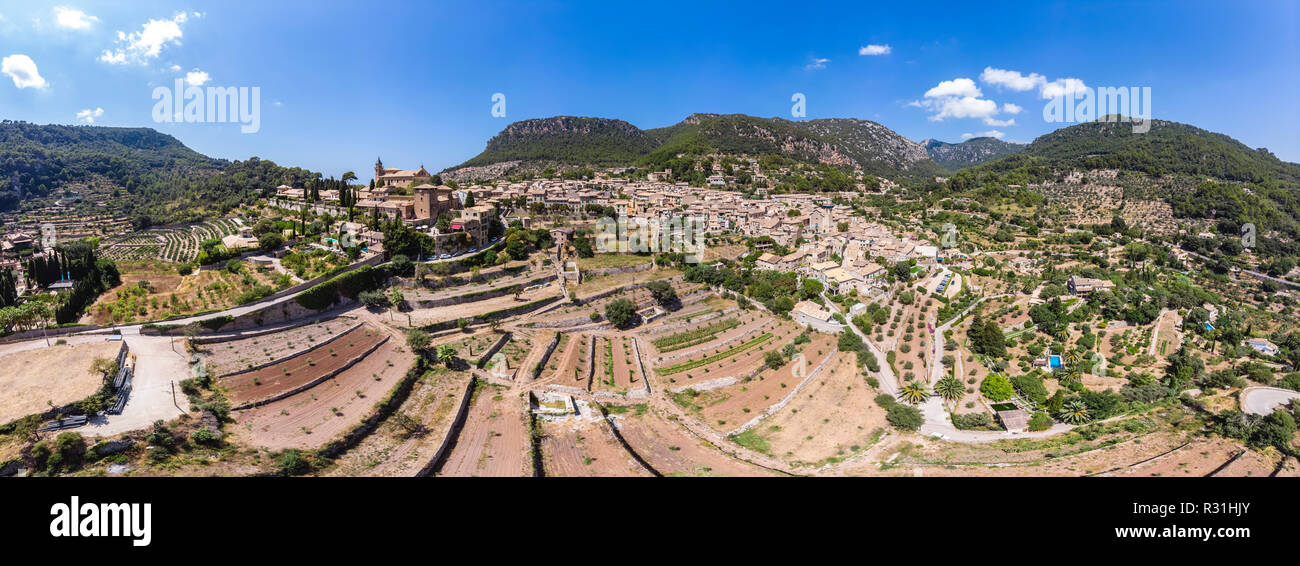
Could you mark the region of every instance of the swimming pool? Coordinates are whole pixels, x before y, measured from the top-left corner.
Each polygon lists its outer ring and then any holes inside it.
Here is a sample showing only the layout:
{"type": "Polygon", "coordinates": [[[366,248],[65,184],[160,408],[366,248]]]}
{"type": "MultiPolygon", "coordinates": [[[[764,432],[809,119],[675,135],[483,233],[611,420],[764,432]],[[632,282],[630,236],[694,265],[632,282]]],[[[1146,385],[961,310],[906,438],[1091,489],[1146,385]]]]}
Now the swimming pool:
{"type": "Polygon", "coordinates": [[[1057,355],[1049,356],[1049,367],[1053,369],[1058,369],[1063,367],[1061,356],[1057,355]]]}

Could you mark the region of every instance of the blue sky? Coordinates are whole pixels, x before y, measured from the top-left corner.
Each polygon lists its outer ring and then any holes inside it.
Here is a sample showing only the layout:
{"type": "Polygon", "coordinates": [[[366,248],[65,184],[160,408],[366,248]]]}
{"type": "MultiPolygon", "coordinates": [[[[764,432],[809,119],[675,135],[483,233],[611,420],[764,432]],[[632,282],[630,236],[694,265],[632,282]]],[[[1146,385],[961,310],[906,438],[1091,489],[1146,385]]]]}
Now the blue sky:
{"type": "Polygon", "coordinates": [[[913,140],[933,138],[952,141],[989,132],[1022,142],[1065,125],[1043,121],[1044,91],[1078,85],[1151,87],[1153,116],[1228,134],[1252,147],[1267,147],[1283,159],[1300,163],[1300,2],[966,2],[882,3],[534,2],[530,3],[334,1],[180,2],[56,1],[0,4],[0,117],[34,122],[156,127],[204,154],[232,159],[256,156],[337,176],[350,169],[367,180],[377,154],[388,166],[440,170],[473,156],[510,121],[557,115],[618,117],[646,129],[674,124],[695,111],[790,117],[793,92],[807,96],[807,118],[854,117],[877,121],[913,140]],[[260,130],[243,134],[237,124],[154,123],[152,90],[188,76],[202,86],[261,87],[260,130]],[[506,118],[491,116],[493,93],[506,95],[506,118]]]}

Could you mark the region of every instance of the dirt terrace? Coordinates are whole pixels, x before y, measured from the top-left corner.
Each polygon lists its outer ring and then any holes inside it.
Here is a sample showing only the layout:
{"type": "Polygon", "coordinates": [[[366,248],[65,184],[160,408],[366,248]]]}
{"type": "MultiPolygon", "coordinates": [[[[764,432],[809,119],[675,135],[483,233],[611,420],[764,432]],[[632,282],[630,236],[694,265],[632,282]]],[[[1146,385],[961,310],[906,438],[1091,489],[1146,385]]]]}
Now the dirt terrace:
{"type": "Polygon", "coordinates": [[[562,334],[560,343],[552,355],[550,360],[539,378],[539,383],[552,383],[585,387],[587,351],[589,339],[587,335],[579,334],[562,334]]]}
{"type": "Polygon", "coordinates": [[[754,430],[768,441],[771,453],[793,464],[816,464],[848,458],[872,445],[888,428],[884,410],[874,402],[875,391],[866,384],[864,378],[857,374],[855,355],[848,353],[838,353],[816,378],[785,407],[764,421],[754,430]]]}
{"type": "Polygon", "coordinates": [[[442,366],[436,366],[419,379],[406,400],[395,413],[407,416],[419,425],[419,430],[411,430],[398,424],[396,418],[390,417],[377,431],[366,437],[360,445],[344,454],[325,475],[349,477],[365,476],[374,477],[412,476],[421,471],[432,458],[450,429],[470,377],[469,372],[452,371],[442,366]]]}
{"type": "Polygon", "coordinates": [[[500,386],[480,384],[475,392],[464,424],[443,464],[435,473],[440,476],[465,477],[519,477],[532,473],[528,462],[529,440],[525,413],[527,402],[518,395],[500,386]]]}
{"type": "Polygon", "coordinates": [[[1244,450],[1239,444],[1222,438],[1199,439],[1168,455],[1147,463],[1135,466],[1119,475],[1128,476],[1159,477],[1201,477],[1210,474],[1244,450]]]}
{"type": "Polygon", "coordinates": [[[234,413],[236,435],[247,444],[275,449],[292,448],[315,448],[323,445],[363,419],[406,373],[414,362],[414,355],[391,339],[356,364],[334,377],[305,391],[259,407],[234,413]]]}
{"type": "Polygon", "coordinates": [[[336,317],[312,323],[284,331],[266,335],[203,345],[203,350],[207,356],[207,362],[214,375],[223,375],[247,369],[252,366],[276,360],[313,347],[356,325],[357,320],[350,317],[336,317]]]}
{"type": "Polygon", "coordinates": [[[250,372],[225,378],[221,380],[233,405],[238,406],[248,403],[271,398],[293,390],[342,367],[388,336],[366,324],[347,333],[331,343],[314,348],[299,356],[250,372]]]}
{"type": "Polygon", "coordinates": [[[82,400],[98,391],[103,383],[102,375],[90,372],[93,359],[100,357],[115,359],[123,343],[101,340],[96,342],[57,345],[22,351],[0,357],[0,423],[6,423],[25,416],[46,411],[52,406],[58,407],[82,400]]]}
{"type": "MultiPolygon", "coordinates": [[[[767,368],[752,379],[707,392],[700,396],[698,403],[701,407],[700,415],[706,424],[722,432],[731,431],[757,416],[763,411],[782,400],[824,360],[830,355],[834,347],[834,338],[826,334],[814,333],[811,342],[800,346],[804,359],[803,364],[788,361],[785,365],[774,371],[767,368]]],[[[776,341],[767,350],[775,348],[784,342],[776,341]]]]}
{"type": "MultiPolygon", "coordinates": [[[[761,365],[764,353],[774,348],[779,348],[794,339],[800,329],[792,323],[785,323],[771,330],[772,336],[765,341],[743,351],[702,366],[664,376],[659,375],[660,387],[675,388],[694,383],[699,383],[723,377],[731,377],[744,378],[761,365]]],[[[761,336],[763,332],[758,332],[752,335],[725,345],[717,346],[688,357],[671,361],[663,367],[656,367],[655,371],[701,359],[731,350],[761,336]]]]}
{"type": "Polygon", "coordinates": [[[618,443],[608,425],[599,417],[576,417],[557,422],[543,421],[539,423],[543,431],[542,447],[545,475],[563,477],[580,477],[603,476],[628,477],[638,476],[645,477],[652,475],[635,461],[629,452],[618,443]]]}
{"type": "Polygon", "coordinates": [[[635,354],[628,336],[596,336],[596,366],[592,391],[605,391],[624,394],[635,388],[644,387],[643,377],[637,369],[635,354]]]}
{"type": "Polygon", "coordinates": [[[651,411],[641,413],[631,412],[615,418],[616,425],[629,446],[653,468],[665,476],[765,476],[778,475],[771,471],[728,456],[712,444],[693,435],[678,425],[651,411]]]}

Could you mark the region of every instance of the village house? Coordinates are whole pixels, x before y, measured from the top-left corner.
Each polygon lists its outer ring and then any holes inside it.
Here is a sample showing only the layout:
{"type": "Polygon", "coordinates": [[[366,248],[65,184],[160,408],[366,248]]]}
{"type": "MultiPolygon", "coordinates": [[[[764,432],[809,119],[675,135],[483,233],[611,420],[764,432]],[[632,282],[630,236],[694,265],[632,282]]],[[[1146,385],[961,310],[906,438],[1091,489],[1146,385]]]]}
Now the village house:
{"type": "Polygon", "coordinates": [[[1114,283],[1108,280],[1086,278],[1075,275],[1070,277],[1067,283],[1068,290],[1072,294],[1085,297],[1089,295],[1094,291],[1103,289],[1108,290],[1114,288],[1114,283]]]}

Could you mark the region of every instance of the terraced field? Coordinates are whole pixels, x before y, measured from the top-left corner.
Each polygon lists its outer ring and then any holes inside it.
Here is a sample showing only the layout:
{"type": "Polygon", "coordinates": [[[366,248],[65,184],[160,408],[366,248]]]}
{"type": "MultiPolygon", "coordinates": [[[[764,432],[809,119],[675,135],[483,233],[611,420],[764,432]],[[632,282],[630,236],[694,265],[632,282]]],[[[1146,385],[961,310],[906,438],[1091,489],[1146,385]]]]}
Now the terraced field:
{"type": "Polygon", "coordinates": [[[232,218],[225,218],[192,225],[154,228],[113,238],[102,244],[105,256],[115,260],[150,260],[157,259],[172,262],[184,262],[193,261],[198,255],[200,242],[207,239],[219,239],[238,232],[243,225],[242,219],[232,218]]]}

